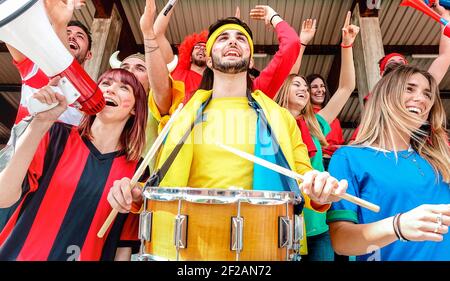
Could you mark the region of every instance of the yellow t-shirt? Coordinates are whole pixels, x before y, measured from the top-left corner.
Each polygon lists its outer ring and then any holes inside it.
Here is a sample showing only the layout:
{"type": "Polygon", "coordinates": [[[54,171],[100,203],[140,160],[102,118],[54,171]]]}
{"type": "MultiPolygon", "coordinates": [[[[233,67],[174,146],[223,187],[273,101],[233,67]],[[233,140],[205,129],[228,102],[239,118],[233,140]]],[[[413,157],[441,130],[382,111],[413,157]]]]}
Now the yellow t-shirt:
{"type": "MultiPolygon", "coordinates": [[[[197,125],[184,144],[160,184],[163,187],[182,187],[227,188],[231,186],[240,186],[247,189],[252,189],[253,163],[243,160],[232,154],[214,147],[212,142],[200,147],[198,140],[204,142],[203,138],[225,140],[224,143],[252,154],[254,147],[256,124],[256,114],[248,104],[247,98],[236,98],[212,99],[206,109],[206,123],[197,125]],[[232,118],[221,120],[219,119],[227,113],[237,119],[232,118]],[[237,137],[247,138],[253,142],[241,142],[237,137]],[[197,127],[207,132],[198,136],[197,127]],[[233,111],[229,112],[231,108],[242,111],[233,115],[233,111]],[[228,127],[226,122],[231,122],[228,127]],[[213,131],[218,130],[219,134],[213,131]],[[251,128],[247,125],[252,124],[251,128]],[[250,121],[252,117],[254,121],[250,121]]],[[[262,108],[286,158],[292,170],[302,174],[312,169],[306,147],[302,140],[300,131],[293,116],[286,109],[282,108],[272,100],[257,90],[251,94],[262,108]]],[[[159,169],[167,159],[179,141],[196,118],[196,114],[202,103],[206,101],[213,91],[198,90],[187,104],[175,121],[164,143],[156,165],[159,169]]],[[[329,205],[320,206],[314,205],[308,196],[304,195],[305,207],[321,212],[327,211],[329,205]]],[[[150,102],[150,108],[155,118],[163,121],[154,102],[150,102]]],[[[307,254],[306,237],[304,235],[301,244],[301,254],[307,254]]],[[[172,109],[179,105],[173,102],[181,95],[175,95],[178,91],[173,87],[172,109]]],[[[165,124],[160,124],[160,129],[165,124]]]]}
{"type": "Polygon", "coordinates": [[[188,183],[189,187],[210,188],[227,188],[232,187],[248,189],[252,189],[254,163],[233,154],[217,146],[216,143],[222,143],[246,152],[250,154],[254,154],[254,149],[256,137],[256,126],[257,116],[255,110],[248,105],[248,99],[244,97],[213,98],[204,110],[204,122],[196,126],[194,130],[194,135],[193,156],[188,183]],[[232,176],[229,177],[217,176],[217,168],[232,176]]]}

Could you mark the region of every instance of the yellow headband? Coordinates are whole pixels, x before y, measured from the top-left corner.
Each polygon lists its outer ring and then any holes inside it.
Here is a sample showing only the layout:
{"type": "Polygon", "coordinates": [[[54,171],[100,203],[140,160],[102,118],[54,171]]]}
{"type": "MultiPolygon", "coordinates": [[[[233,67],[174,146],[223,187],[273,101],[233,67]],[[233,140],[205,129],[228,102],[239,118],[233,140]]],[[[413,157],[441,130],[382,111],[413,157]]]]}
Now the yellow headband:
{"type": "Polygon", "coordinates": [[[212,48],[213,45],[216,40],[224,31],[229,30],[237,30],[243,33],[246,37],[249,43],[250,47],[250,55],[252,58],[254,49],[253,42],[248,32],[241,26],[237,24],[226,24],[219,27],[219,28],[214,31],[208,39],[206,45],[206,56],[210,56],[212,48]]]}

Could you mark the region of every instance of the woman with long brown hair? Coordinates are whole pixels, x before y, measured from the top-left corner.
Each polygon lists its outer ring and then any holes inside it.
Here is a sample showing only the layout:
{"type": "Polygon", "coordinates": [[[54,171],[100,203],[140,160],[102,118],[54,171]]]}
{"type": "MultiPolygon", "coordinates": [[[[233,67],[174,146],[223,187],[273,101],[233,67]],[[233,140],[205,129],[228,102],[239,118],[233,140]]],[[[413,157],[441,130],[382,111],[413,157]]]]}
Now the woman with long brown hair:
{"type": "MultiPolygon", "coordinates": [[[[316,74],[311,74],[306,77],[307,82],[310,86],[311,94],[311,101],[314,112],[318,112],[327,105],[331,97],[331,94],[325,79],[320,74],[314,73],[316,74]]],[[[341,125],[339,119],[335,118],[330,124],[331,129],[329,133],[326,137],[327,142],[328,146],[324,147],[323,150],[324,167],[326,171],[331,157],[335,150],[344,144],[343,134],[341,125]]]]}
{"type": "Polygon", "coordinates": [[[381,206],[381,212],[375,213],[344,203],[334,204],[328,215],[328,219],[333,247],[337,253],[357,256],[357,260],[450,260],[450,238],[447,233],[450,222],[450,153],[446,128],[446,118],[436,81],[429,73],[410,66],[403,65],[396,68],[382,78],[374,88],[363,115],[359,134],[352,146],[344,147],[336,151],[330,163],[330,171],[336,178],[345,178],[349,180],[349,193],[372,202],[381,206]]]}
{"type": "MultiPolygon", "coordinates": [[[[330,124],[337,116],[342,109],[355,87],[355,72],[353,58],[352,45],[359,31],[359,27],[350,24],[351,13],[347,12],[346,19],[342,31],[342,52],[341,71],[339,87],[327,105],[322,108],[319,112],[315,113],[314,112],[310,97],[310,89],[305,78],[296,74],[291,73],[274,99],[279,105],[289,110],[296,120],[302,134],[302,140],[306,144],[311,162],[313,168],[319,171],[324,171],[322,148],[328,146],[325,136],[330,132],[330,124]]],[[[308,254],[304,259],[316,261],[334,260],[334,253],[332,249],[326,222],[326,214],[304,209],[308,250],[308,254]]],[[[303,25],[303,29],[314,24],[312,20],[308,20],[303,25]]]]}
{"type": "MultiPolygon", "coordinates": [[[[67,106],[64,96],[57,94],[48,86],[41,89],[34,97],[40,101],[48,104],[59,102],[53,109],[37,114],[20,139],[15,154],[0,175],[0,207],[8,207],[21,198],[19,206],[0,234],[0,260],[109,260],[114,258],[118,248],[131,246],[137,238],[136,228],[132,228],[133,216],[122,215],[116,219],[113,226],[104,238],[100,239],[95,235],[111,210],[107,197],[109,190],[117,180],[133,175],[145,144],[145,128],[147,117],[146,95],[142,86],[133,74],[121,69],[113,69],[100,76],[98,85],[105,95],[106,107],[94,116],[84,116],[79,127],[55,122],[67,106]]],[[[50,80],[49,85],[56,85],[58,78],[50,80]]]]}

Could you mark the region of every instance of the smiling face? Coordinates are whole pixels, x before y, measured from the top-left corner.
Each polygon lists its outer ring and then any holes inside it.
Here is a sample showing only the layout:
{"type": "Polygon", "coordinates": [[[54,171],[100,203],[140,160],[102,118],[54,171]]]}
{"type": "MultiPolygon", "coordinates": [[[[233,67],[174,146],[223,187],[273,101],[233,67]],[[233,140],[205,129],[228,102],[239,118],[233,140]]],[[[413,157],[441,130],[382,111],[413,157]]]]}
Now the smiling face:
{"type": "Polygon", "coordinates": [[[310,86],[311,88],[311,102],[315,105],[319,105],[321,106],[324,102],[326,95],[326,89],[324,81],[320,78],[317,78],[312,81],[310,86]]]}
{"type": "Polygon", "coordinates": [[[252,65],[252,61],[250,59],[250,47],[246,36],[241,32],[237,30],[226,30],[219,35],[214,43],[211,53],[212,58],[208,58],[208,66],[213,69],[217,70],[224,73],[234,74],[247,71],[252,65]]]}
{"type": "Polygon", "coordinates": [[[120,122],[128,120],[130,116],[135,114],[134,106],[135,104],[135,99],[133,91],[133,88],[129,85],[122,82],[118,79],[114,79],[113,77],[107,77],[99,83],[99,87],[103,92],[106,104],[105,108],[97,115],[102,117],[103,121],[116,121],[120,122]]]}
{"type": "Polygon", "coordinates": [[[202,42],[201,42],[194,45],[191,55],[191,62],[196,65],[200,67],[202,67],[206,66],[206,43],[202,42]]]}
{"type": "Polygon", "coordinates": [[[69,46],[69,50],[74,57],[78,62],[81,66],[84,62],[92,57],[91,51],[89,49],[89,41],[88,36],[83,29],[77,26],[68,26],[67,29],[68,42],[69,46]]]}
{"type": "Polygon", "coordinates": [[[135,57],[131,57],[124,60],[121,65],[120,68],[124,69],[134,74],[139,81],[142,85],[147,94],[148,90],[149,92],[149,81],[147,71],[145,64],[145,62],[135,57]]]}
{"type": "Polygon", "coordinates": [[[420,73],[415,73],[408,79],[406,89],[402,96],[402,102],[407,111],[411,114],[417,117],[418,116],[422,122],[416,125],[418,129],[428,120],[429,114],[434,102],[435,97],[433,95],[430,89],[430,84],[426,78],[420,73]]]}
{"type": "Polygon", "coordinates": [[[288,102],[288,109],[296,109],[301,111],[305,108],[309,101],[310,95],[308,89],[307,82],[301,77],[297,76],[293,78],[289,91],[288,102]]]}

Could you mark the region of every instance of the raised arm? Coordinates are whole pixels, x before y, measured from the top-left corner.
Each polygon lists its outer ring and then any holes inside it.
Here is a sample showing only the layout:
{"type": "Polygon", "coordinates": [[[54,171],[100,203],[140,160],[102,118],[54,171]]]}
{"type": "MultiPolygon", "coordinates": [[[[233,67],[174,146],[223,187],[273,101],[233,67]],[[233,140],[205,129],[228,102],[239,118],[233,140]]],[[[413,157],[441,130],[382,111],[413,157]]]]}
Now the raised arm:
{"type": "Polygon", "coordinates": [[[176,1],[174,5],[166,15],[164,15],[164,9],[159,13],[155,21],[154,26],[154,32],[156,36],[157,42],[159,46],[165,62],[167,64],[173,61],[174,57],[174,53],[173,52],[170,44],[168,40],[165,35],[168,26],[173,13],[174,13],[174,9],[177,2],[176,1]]]}
{"type": "MultiPolygon", "coordinates": [[[[64,96],[55,93],[47,85],[34,95],[40,102],[50,104],[56,102],[60,103],[56,107],[48,111],[37,114],[24,133],[19,139],[17,145],[14,155],[4,170],[0,172],[0,208],[4,208],[9,207],[19,200],[22,191],[21,187],[33,158],[42,138],[57,119],[67,109],[67,104],[64,96]]],[[[48,85],[56,86],[58,82],[59,78],[53,78],[48,85]]]]}
{"type": "Polygon", "coordinates": [[[359,27],[350,24],[351,12],[348,11],[342,32],[342,39],[341,48],[342,58],[341,63],[339,84],[338,88],[326,106],[318,112],[329,124],[336,118],[346,103],[351,94],[355,88],[356,82],[352,48],[353,43],[359,31],[359,27]]]}
{"type": "Polygon", "coordinates": [[[316,19],[312,20],[313,19],[308,19],[304,21],[303,20],[301,31],[299,36],[300,38],[300,52],[294,65],[291,70],[290,74],[299,74],[301,65],[302,58],[305,51],[307,45],[310,43],[314,36],[316,31],[316,23],[317,23],[316,19]]]}
{"type": "Polygon", "coordinates": [[[72,18],[74,10],[85,6],[86,0],[45,0],[44,2],[47,14],[54,30],[57,35],[61,41],[66,47],[68,49],[70,49],[67,38],[67,25],[72,18]]]}
{"type": "Polygon", "coordinates": [[[168,114],[171,105],[172,99],[169,80],[169,74],[154,32],[154,19],[156,10],[155,1],[153,0],[146,0],[146,4],[144,12],[140,20],[141,29],[143,33],[145,53],[145,60],[150,83],[153,93],[153,97],[156,104],[161,115],[168,114]]]}
{"type": "MultiPolygon", "coordinates": [[[[47,14],[55,32],[63,44],[69,49],[67,37],[67,32],[66,28],[68,23],[71,19],[75,8],[80,8],[84,6],[86,0],[45,0],[44,5],[46,9],[47,14]]],[[[26,58],[21,52],[10,45],[6,44],[8,50],[13,58],[15,62],[20,63],[26,58]]]]}
{"type": "MultiPolygon", "coordinates": [[[[433,62],[427,71],[434,77],[438,84],[440,83],[447,72],[450,65],[450,38],[443,34],[444,27],[445,26],[441,25],[441,33],[439,47],[439,54],[437,58],[433,62]]],[[[436,5],[435,10],[445,19],[450,21],[450,12],[443,7],[439,5],[438,1],[436,1],[436,5]]]]}
{"type": "Polygon", "coordinates": [[[275,96],[277,92],[282,85],[289,74],[298,56],[300,49],[300,44],[298,36],[295,30],[278,15],[271,7],[267,6],[257,5],[250,13],[251,19],[264,20],[267,26],[268,25],[272,24],[276,31],[279,43],[279,49],[271,61],[268,65],[253,82],[253,89],[260,90],[272,99],[275,96]]]}

